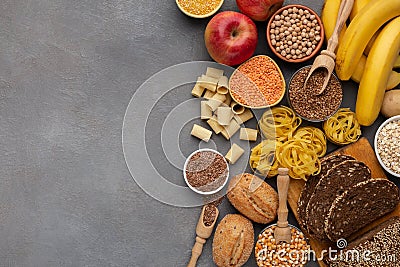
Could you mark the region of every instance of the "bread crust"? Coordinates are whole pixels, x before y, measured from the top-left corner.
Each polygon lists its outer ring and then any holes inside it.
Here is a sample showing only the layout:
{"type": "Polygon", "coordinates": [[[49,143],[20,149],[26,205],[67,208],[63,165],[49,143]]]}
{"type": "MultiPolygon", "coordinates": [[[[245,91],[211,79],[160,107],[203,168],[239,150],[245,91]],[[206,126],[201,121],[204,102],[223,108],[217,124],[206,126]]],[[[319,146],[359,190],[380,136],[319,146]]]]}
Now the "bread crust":
{"type": "Polygon", "coordinates": [[[232,178],[229,184],[227,197],[231,204],[241,213],[249,219],[257,223],[266,224],[274,221],[277,215],[278,203],[278,195],[274,188],[253,174],[243,173],[232,178]]]}
{"type": "Polygon", "coordinates": [[[213,240],[212,248],[213,260],[218,267],[239,267],[245,264],[248,260],[253,250],[254,244],[254,229],[250,220],[239,214],[228,214],[221,220],[216,229],[213,240]]]}

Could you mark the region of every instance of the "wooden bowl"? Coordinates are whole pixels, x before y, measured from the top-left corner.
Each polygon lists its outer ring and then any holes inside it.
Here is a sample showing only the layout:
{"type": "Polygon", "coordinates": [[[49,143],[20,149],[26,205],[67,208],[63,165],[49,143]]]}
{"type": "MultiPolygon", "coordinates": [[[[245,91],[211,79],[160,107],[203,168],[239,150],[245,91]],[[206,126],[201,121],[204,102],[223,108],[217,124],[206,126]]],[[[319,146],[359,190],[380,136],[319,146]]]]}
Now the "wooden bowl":
{"type": "MultiPolygon", "coordinates": [[[[185,10],[183,6],[181,4],[179,0],[176,0],[176,3],[178,7],[181,11],[182,12],[186,15],[195,18],[206,18],[211,16],[217,12],[221,7],[224,1],[225,0],[219,0],[220,2],[216,8],[210,12],[206,14],[202,15],[199,15],[191,13],[185,10]]],[[[195,0],[192,0],[193,1],[195,0]]]]}
{"type": "Polygon", "coordinates": [[[320,18],[316,12],[310,8],[306,6],[302,5],[295,4],[291,5],[288,5],[283,7],[275,12],[271,17],[268,23],[266,32],[267,40],[269,46],[272,52],[278,57],[283,60],[287,62],[296,63],[300,63],[308,60],[315,56],[319,51],[321,48],[324,41],[325,35],[325,34],[322,22],[320,18]],[[271,40],[271,35],[270,31],[271,29],[271,25],[276,15],[280,15],[284,11],[294,7],[305,10],[309,11],[311,15],[315,15],[315,19],[317,20],[318,24],[320,27],[320,36],[321,38],[316,46],[310,55],[295,59],[289,59],[283,56],[278,52],[276,50],[275,46],[272,45],[271,40]]]}
{"type": "Polygon", "coordinates": [[[246,61],[241,64],[232,74],[230,77],[229,82],[229,92],[233,100],[240,105],[250,109],[262,109],[272,107],[278,104],[283,98],[285,94],[286,90],[286,84],[285,79],[280,68],[279,67],[273,59],[265,55],[258,55],[252,57],[246,61]],[[278,100],[268,105],[260,106],[253,106],[244,104],[237,100],[233,94],[232,93],[231,89],[232,81],[231,77],[232,78],[241,66],[256,58],[259,57],[264,57],[270,60],[278,70],[280,77],[282,81],[282,90],[281,95],[280,95],[278,100]]]}

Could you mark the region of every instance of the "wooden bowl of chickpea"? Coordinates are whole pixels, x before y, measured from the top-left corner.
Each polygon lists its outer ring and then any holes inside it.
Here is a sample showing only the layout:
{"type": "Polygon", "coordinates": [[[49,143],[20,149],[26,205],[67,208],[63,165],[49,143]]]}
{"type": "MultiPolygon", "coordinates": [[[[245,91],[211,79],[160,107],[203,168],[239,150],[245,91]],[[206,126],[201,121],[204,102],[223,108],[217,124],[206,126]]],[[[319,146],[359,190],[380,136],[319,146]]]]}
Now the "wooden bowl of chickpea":
{"type": "Polygon", "coordinates": [[[281,8],[272,15],[268,23],[266,33],[268,43],[272,52],[281,59],[287,62],[299,63],[309,60],[317,54],[321,48],[324,41],[324,29],[320,18],[317,13],[307,6],[297,5],[288,5],[281,8]]]}

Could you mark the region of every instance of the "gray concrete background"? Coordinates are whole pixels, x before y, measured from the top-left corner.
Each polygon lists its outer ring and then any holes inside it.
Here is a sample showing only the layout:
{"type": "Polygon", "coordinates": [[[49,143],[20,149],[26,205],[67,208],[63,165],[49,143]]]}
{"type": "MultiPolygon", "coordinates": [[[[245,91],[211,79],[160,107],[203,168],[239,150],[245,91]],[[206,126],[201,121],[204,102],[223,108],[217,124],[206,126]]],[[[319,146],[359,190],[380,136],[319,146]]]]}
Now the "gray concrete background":
{"type": "MultiPolygon", "coordinates": [[[[186,17],[176,8],[175,1],[77,0],[1,0],[0,5],[0,237],[0,266],[184,266],[188,261],[195,236],[194,231],[200,208],[185,209],[173,207],[160,203],[144,193],[132,179],[125,164],[121,144],[121,130],[124,113],[129,100],[137,88],[154,73],[173,64],[194,60],[210,60],[203,43],[203,31],[208,20],[197,20],[186,17]]],[[[355,85],[349,82],[345,84],[345,106],[355,107],[355,85]]],[[[197,266],[212,266],[211,241],[207,243],[197,266]]],[[[264,37],[265,23],[259,23],[260,40],[256,54],[270,54],[264,37]]],[[[300,65],[286,64],[278,60],[287,80],[300,65]]],[[[323,0],[285,1],[305,4],[320,12],[323,0]]],[[[371,127],[362,130],[370,141],[382,118],[371,127]]],[[[233,0],[225,0],[222,10],[237,10],[233,0]]],[[[225,200],[221,207],[221,215],[235,211],[225,200]]],[[[256,266],[253,257],[245,266],[256,266]]],[[[256,231],[262,230],[262,225],[255,225],[256,231]]]]}

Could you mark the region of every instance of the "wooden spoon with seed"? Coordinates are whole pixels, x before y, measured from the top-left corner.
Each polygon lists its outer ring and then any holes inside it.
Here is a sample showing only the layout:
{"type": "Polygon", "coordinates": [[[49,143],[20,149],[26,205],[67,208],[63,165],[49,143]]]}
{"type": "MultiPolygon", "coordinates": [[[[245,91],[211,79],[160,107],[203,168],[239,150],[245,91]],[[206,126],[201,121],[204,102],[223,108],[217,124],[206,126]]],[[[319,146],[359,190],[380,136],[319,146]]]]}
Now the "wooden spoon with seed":
{"type": "Polygon", "coordinates": [[[219,212],[218,208],[214,205],[210,204],[211,205],[207,205],[203,206],[198,223],[196,229],[196,235],[195,243],[192,249],[192,255],[187,267],[195,267],[198,259],[202,253],[203,247],[206,241],[211,235],[218,217],[219,213],[219,212]],[[215,209],[215,215],[214,219],[209,226],[204,223],[204,218],[205,210],[207,206],[208,206],[215,209]]]}

